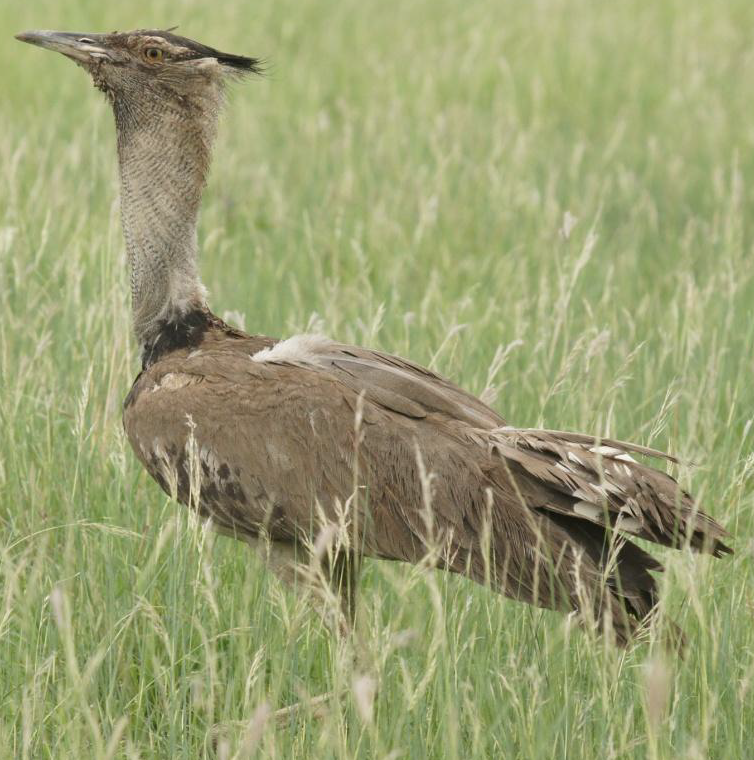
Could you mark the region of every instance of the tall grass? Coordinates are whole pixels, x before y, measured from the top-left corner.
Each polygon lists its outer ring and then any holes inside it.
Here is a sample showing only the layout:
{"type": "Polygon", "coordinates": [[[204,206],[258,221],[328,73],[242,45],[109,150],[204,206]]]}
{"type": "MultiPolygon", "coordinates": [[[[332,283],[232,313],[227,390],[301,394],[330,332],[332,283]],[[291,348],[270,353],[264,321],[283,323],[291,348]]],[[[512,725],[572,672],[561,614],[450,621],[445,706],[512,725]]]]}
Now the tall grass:
{"type": "Polygon", "coordinates": [[[434,1],[264,0],[254,4],[135,0],[119,9],[99,2],[38,2],[0,6],[0,756],[27,758],[361,757],[366,758],[746,758],[754,747],[754,587],[752,583],[754,266],[752,235],[754,7],[748,0],[643,0],[434,1]],[[36,27],[95,31],[177,23],[184,33],[228,50],[270,58],[271,76],[232,91],[202,217],[203,271],[215,308],[251,330],[280,336],[314,324],[336,338],[368,343],[427,363],[490,399],[513,423],[594,431],[666,448],[699,465],[680,476],[735,535],[736,556],[720,561],[664,550],[663,606],[685,627],[691,644],[685,661],[669,658],[653,642],[619,653],[570,628],[567,619],[507,601],[460,578],[367,561],[361,585],[360,638],[372,664],[356,675],[315,612],[265,571],[263,563],[242,545],[208,534],[141,472],[123,437],[119,408],[138,366],[130,331],[111,116],[82,73],[63,58],[14,43],[10,34],[36,27]],[[269,711],[343,686],[320,718],[306,710],[280,728],[269,711]]]}

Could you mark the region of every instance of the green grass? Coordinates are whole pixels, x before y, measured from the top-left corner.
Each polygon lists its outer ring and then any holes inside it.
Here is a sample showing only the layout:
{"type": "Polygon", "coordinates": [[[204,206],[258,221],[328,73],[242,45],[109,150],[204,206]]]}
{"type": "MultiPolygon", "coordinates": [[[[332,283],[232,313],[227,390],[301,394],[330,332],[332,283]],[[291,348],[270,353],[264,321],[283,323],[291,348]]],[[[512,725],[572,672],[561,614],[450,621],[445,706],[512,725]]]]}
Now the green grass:
{"type": "Polygon", "coordinates": [[[261,0],[253,4],[135,0],[118,11],[101,2],[39,2],[0,5],[0,756],[21,758],[193,758],[210,753],[212,727],[221,723],[215,756],[289,758],[747,758],[754,747],[753,517],[754,315],[754,76],[754,5],[748,0],[623,0],[453,1],[261,0]],[[227,50],[270,58],[271,77],[232,89],[202,218],[203,272],[215,310],[241,313],[248,330],[282,336],[315,324],[334,337],[374,345],[430,364],[476,392],[498,388],[497,409],[515,424],[595,431],[666,448],[700,465],[681,477],[735,536],[736,556],[721,561],[664,551],[663,606],[684,625],[691,645],[685,662],[667,658],[654,640],[621,654],[568,627],[563,617],[510,602],[458,578],[368,561],[362,584],[362,636],[378,686],[371,722],[357,707],[345,653],[336,651],[320,619],[244,546],[206,534],[141,471],[123,436],[119,409],[139,364],[130,333],[125,264],[118,218],[114,131],[108,107],[71,62],[11,40],[18,30],[43,27],[96,31],[179,23],[183,33],[227,50]],[[277,730],[263,712],[342,685],[346,692],[319,721],[307,714],[277,730]],[[568,238],[561,233],[566,213],[578,218],[568,238]],[[249,732],[227,725],[257,716],[249,732]]]}

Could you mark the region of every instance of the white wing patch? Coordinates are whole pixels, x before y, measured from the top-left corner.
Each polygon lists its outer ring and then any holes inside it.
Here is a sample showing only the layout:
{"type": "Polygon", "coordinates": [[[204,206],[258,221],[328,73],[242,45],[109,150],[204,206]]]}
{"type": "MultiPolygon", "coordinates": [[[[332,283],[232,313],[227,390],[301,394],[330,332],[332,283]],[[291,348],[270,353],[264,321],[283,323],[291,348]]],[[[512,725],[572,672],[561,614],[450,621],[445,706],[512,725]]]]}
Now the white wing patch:
{"type": "Polygon", "coordinates": [[[324,336],[316,334],[300,334],[282,341],[271,347],[263,349],[251,356],[252,361],[259,362],[275,362],[308,363],[316,362],[320,354],[335,345],[334,341],[324,336]]]}

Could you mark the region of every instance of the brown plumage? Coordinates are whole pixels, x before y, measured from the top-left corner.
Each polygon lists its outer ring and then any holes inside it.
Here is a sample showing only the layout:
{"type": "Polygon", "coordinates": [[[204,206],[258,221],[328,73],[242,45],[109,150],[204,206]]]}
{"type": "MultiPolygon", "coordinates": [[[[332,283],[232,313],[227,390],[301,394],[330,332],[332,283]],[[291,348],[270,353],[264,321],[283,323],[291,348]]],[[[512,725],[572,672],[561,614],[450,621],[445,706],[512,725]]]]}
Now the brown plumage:
{"type": "Polygon", "coordinates": [[[542,607],[577,611],[600,622],[609,621],[621,643],[656,606],[658,561],[626,538],[631,535],[676,548],[686,546],[718,556],[731,550],[722,542],[727,534],[666,474],[636,461],[632,454],[675,459],[645,447],[573,433],[513,428],[481,401],[428,369],[388,354],[341,344],[313,334],[282,340],[245,334],[226,325],[208,310],[196,269],[196,220],[225,80],[230,75],[257,69],[256,60],[226,54],[163,31],[140,31],[108,35],[67,35],[33,32],[19,38],[65,53],[89,71],[114,106],[118,136],[124,230],[131,269],[135,330],[142,349],[143,368],[124,404],[124,426],[137,457],[162,488],[196,510],[222,532],[252,542],[265,535],[283,567],[296,547],[301,561],[330,524],[346,525],[347,536],[330,563],[335,582],[344,582],[339,568],[348,567],[346,607],[350,610],[360,555],[415,563],[424,561],[490,585],[508,596],[542,607]]]}

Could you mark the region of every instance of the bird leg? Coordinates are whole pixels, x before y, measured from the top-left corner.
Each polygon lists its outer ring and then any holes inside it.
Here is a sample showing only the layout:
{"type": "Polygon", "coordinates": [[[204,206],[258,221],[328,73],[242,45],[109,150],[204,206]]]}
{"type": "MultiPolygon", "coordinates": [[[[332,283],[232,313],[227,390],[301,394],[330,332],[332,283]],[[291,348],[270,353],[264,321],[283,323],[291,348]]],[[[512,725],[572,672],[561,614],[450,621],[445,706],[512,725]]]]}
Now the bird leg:
{"type": "MultiPolygon", "coordinates": [[[[336,656],[344,656],[343,662],[351,660],[348,671],[358,670],[358,663],[366,658],[355,632],[358,583],[361,562],[350,552],[330,546],[329,551],[318,551],[313,547],[308,551],[296,552],[286,549],[288,560],[295,556],[295,561],[282,561],[278,548],[274,544],[269,546],[270,554],[275,551],[278,556],[268,563],[278,577],[306,592],[307,601],[318,610],[334,638],[336,646],[336,656]],[[308,555],[308,562],[300,561],[308,555]]],[[[303,698],[298,702],[279,709],[272,714],[278,725],[287,725],[301,713],[308,710],[313,718],[322,718],[326,714],[328,700],[346,690],[345,684],[338,689],[310,698],[303,698]]]]}

